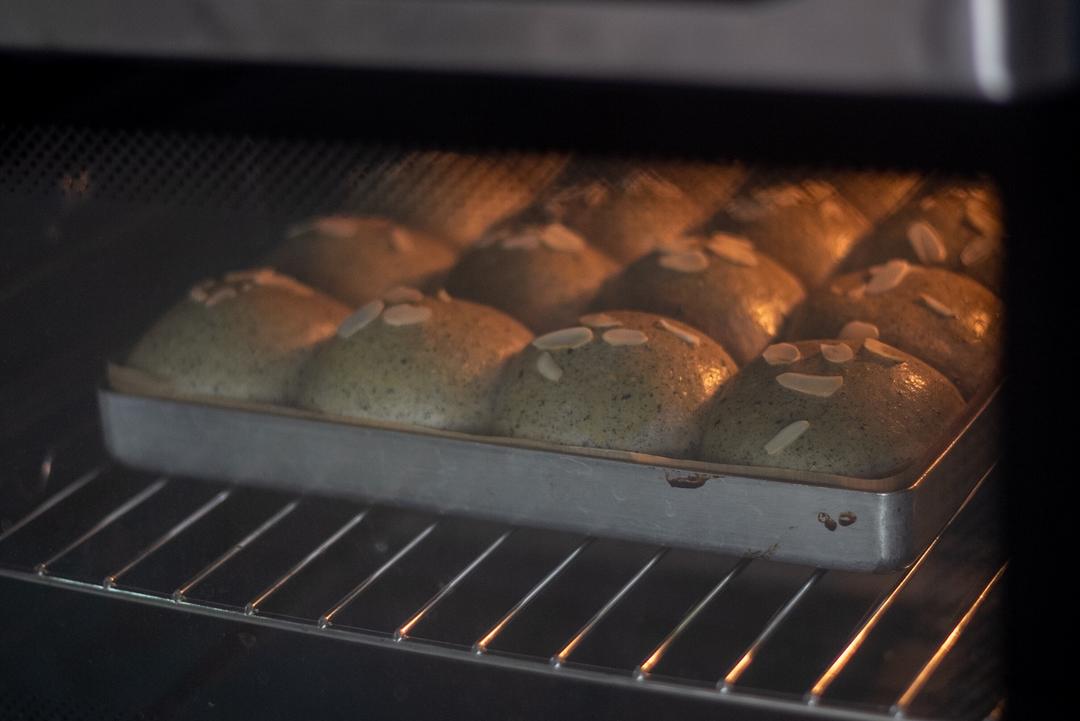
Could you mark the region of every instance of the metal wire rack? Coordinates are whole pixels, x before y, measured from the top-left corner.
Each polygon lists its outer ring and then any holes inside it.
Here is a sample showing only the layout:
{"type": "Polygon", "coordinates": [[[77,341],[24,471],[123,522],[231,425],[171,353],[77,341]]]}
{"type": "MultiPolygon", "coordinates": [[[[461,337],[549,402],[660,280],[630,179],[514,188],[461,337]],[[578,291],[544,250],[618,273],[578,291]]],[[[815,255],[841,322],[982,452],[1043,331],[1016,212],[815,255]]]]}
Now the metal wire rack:
{"type": "Polygon", "coordinates": [[[0,536],[0,575],[134,602],[418,653],[698,698],[724,705],[831,718],[981,718],[1001,712],[1000,655],[985,646],[986,635],[1000,624],[1001,586],[1008,565],[996,540],[985,536],[998,481],[991,470],[945,528],[907,571],[878,575],[828,571],[753,558],[735,558],[424,513],[177,478],[158,477],[104,464],[79,471],[49,455],[42,464],[43,487],[34,499],[8,504],[0,536]],[[972,675],[988,680],[973,693],[953,694],[948,680],[972,675]]]}

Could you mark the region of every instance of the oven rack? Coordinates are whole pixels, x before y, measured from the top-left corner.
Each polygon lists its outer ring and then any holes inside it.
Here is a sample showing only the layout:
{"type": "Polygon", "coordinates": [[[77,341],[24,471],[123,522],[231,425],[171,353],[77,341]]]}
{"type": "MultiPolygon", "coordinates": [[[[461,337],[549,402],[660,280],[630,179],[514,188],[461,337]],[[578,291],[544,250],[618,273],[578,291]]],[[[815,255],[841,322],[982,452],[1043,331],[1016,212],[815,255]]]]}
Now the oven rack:
{"type": "Polygon", "coordinates": [[[1000,673],[1001,582],[1008,566],[998,540],[985,537],[996,510],[997,474],[992,470],[907,571],[878,575],[831,571],[755,558],[734,558],[374,506],[133,472],[94,458],[92,466],[62,459],[56,452],[41,463],[41,492],[0,528],[0,576],[127,601],[397,650],[710,702],[729,709],[824,718],[979,718],[1000,716],[1004,705],[1000,673]]]}

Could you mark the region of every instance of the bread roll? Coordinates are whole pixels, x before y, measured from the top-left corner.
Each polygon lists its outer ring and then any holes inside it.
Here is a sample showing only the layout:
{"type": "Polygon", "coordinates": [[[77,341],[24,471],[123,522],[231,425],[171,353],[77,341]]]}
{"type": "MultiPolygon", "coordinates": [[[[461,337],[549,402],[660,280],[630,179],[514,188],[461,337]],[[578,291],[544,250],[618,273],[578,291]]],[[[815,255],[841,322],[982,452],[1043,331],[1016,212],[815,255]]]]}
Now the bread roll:
{"type": "Polygon", "coordinates": [[[618,261],[628,263],[646,255],[700,223],[729,197],[743,171],[740,166],[705,163],[655,163],[625,169],[618,165],[608,167],[606,172],[582,172],[583,179],[563,186],[545,201],[545,206],[566,225],[590,240],[596,247],[618,261]]]}
{"type": "Polygon", "coordinates": [[[703,411],[710,396],[737,370],[734,362],[724,349],[697,330],[653,314],[625,311],[613,311],[581,318],[584,324],[540,337],[518,355],[507,368],[498,397],[493,425],[495,434],[577,446],[625,450],[677,457],[693,455],[700,439],[703,411]]]}
{"type": "Polygon", "coordinates": [[[870,335],[914,355],[938,369],[969,398],[998,375],[1003,331],[1003,305],[991,292],[970,278],[942,269],[912,265],[902,260],[893,260],[885,264],[839,277],[826,288],[818,289],[795,315],[786,336],[795,339],[870,335]]]}
{"type": "Polygon", "coordinates": [[[1000,219],[1000,204],[992,189],[986,185],[937,183],[931,186],[866,236],[844,264],[848,269],[863,268],[895,258],[901,258],[911,262],[940,267],[970,276],[995,292],[1001,291],[1004,268],[1003,230],[1000,219]]]}
{"type": "Polygon", "coordinates": [[[619,269],[616,263],[589,245],[578,235],[558,223],[542,224],[525,223],[498,229],[464,254],[447,278],[447,288],[453,295],[493,306],[508,313],[538,333],[575,324],[578,316],[585,311],[605,280],[619,269]]]}
{"type": "Polygon", "coordinates": [[[287,240],[270,254],[267,262],[352,306],[362,305],[396,286],[425,287],[440,280],[456,260],[457,252],[443,241],[383,218],[341,215],[320,218],[294,229],[287,240]]]}
{"type": "Polygon", "coordinates": [[[704,460],[727,464],[779,468],[867,478],[884,478],[920,459],[942,440],[950,424],[964,411],[964,400],[948,380],[934,369],[910,355],[871,339],[838,341],[808,341],[772,346],[721,389],[712,404],[702,443],[701,455],[704,460]]]}
{"type": "Polygon", "coordinates": [[[443,151],[418,151],[395,160],[368,182],[359,182],[348,205],[357,212],[385,215],[444,238],[461,249],[472,244],[491,226],[521,211],[534,202],[540,192],[556,178],[567,162],[567,156],[554,153],[515,153],[465,154],[443,151]]]}
{"type": "Polygon", "coordinates": [[[648,311],[671,317],[700,329],[730,352],[737,362],[744,363],[756,355],[780,332],[789,312],[806,297],[802,285],[795,277],[767,255],[756,251],[745,238],[715,233],[711,238],[694,240],[669,252],[655,252],[633,263],[607,284],[594,305],[599,310],[623,308],[648,311]]]}
{"type": "Polygon", "coordinates": [[[266,268],[227,274],[222,281],[207,280],[191,289],[189,296],[172,308],[136,343],[127,360],[127,365],[165,381],[180,395],[201,395],[271,403],[291,402],[299,371],[317,344],[333,335],[340,322],[349,314],[346,307],[306,286],[266,268]]]}
{"type": "Polygon", "coordinates": [[[770,175],[751,180],[724,209],[707,223],[707,229],[745,237],[799,278],[807,288],[817,287],[829,277],[863,234],[869,229],[869,223],[830,183],[822,180],[806,180],[798,182],[775,181],[770,175]]]}
{"type": "Polygon", "coordinates": [[[823,178],[834,185],[842,196],[870,222],[874,223],[895,211],[916,192],[920,181],[920,175],[912,173],[869,170],[843,170],[824,173],[823,178]]]}
{"type": "Polygon", "coordinates": [[[299,406],[331,414],[472,433],[485,433],[489,429],[493,400],[500,371],[506,361],[533,337],[521,324],[495,309],[440,294],[438,298],[424,297],[411,289],[397,289],[384,300],[376,300],[358,310],[343,323],[336,336],[316,353],[304,369],[297,398],[299,406]]]}

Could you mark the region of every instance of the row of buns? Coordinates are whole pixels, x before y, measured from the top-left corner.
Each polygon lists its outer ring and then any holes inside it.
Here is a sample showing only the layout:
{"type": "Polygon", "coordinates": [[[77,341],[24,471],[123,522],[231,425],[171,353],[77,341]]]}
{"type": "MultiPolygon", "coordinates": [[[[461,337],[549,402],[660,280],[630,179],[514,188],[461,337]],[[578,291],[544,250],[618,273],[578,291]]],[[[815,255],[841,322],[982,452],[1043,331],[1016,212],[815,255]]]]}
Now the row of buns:
{"type": "MultiPolygon", "coordinates": [[[[963,411],[967,399],[997,376],[1002,304],[989,289],[961,273],[965,247],[990,235],[995,249],[978,260],[1000,259],[1000,226],[959,221],[969,237],[953,242],[957,228],[909,210],[940,211],[927,197],[969,205],[982,189],[929,188],[876,226],[867,221],[881,192],[841,195],[842,182],[767,183],[751,179],[712,216],[686,211],[691,195],[660,176],[619,185],[564,185],[516,215],[493,225],[464,251],[430,233],[370,215],[324,217],[296,228],[268,260],[274,268],[240,272],[198,286],[139,340],[127,364],[171,384],[176,392],[293,405],[332,415],[702,460],[874,477],[893,473],[921,455],[963,411]],[[914,257],[875,258],[867,249],[921,224],[935,225],[946,251],[919,233],[908,243],[914,257]],[[661,199],[678,200],[680,231],[619,218],[664,214],[661,199]],[[606,219],[591,234],[608,233],[603,245],[584,233],[591,208],[606,219]],[[619,237],[637,238],[621,258],[610,250],[619,237]],[[638,244],[642,224],[653,239],[651,248],[638,244]],[[856,252],[872,265],[849,269],[856,252]]],[[[720,179],[697,195],[723,195],[720,179]]]]}

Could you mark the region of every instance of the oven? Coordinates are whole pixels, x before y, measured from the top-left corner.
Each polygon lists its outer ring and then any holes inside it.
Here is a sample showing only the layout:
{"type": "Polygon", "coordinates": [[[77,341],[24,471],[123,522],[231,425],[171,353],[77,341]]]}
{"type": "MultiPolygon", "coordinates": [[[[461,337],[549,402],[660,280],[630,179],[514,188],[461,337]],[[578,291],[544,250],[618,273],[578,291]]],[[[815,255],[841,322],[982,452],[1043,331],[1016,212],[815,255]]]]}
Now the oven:
{"type": "Polygon", "coordinates": [[[1063,2],[826,3],[582,3],[482,2],[252,3],[214,9],[179,0],[144,8],[104,2],[91,16],[14,3],[0,37],[9,98],[0,120],[0,323],[6,339],[0,367],[0,717],[17,719],[332,718],[591,717],[1024,719],[1066,681],[1034,643],[1068,612],[1036,560],[1067,555],[1067,416],[1068,214],[1075,189],[1076,14],[1063,2]],[[694,513],[703,474],[669,471],[660,495],[622,498],[628,459],[522,456],[510,445],[463,457],[455,439],[311,434],[311,420],[155,401],[117,380],[115,369],[145,330],[199,279],[258,264],[300,223],[350,212],[405,217],[467,244],[501,221],[560,198],[559,189],[595,175],[622,178],[647,167],[708,199],[705,223],[761,178],[828,179],[874,232],[935,184],[979,183],[999,194],[1007,258],[998,290],[1006,305],[1005,380],[918,484],[856,494],[881,532],[842,543],[858,522],[848,506],[817,506],[805,533],[773,544],[791,488],[756,498],[729,491],[740,517],[723,521],[719,505],[692,525],[664,521],[694,513]],[[574,494],[602,476],[607,503],[574,494]],[[360,462],[349,447],[394,449],[360,462]],[[423,478],[441,493],[411,494],[423,478]]]}

